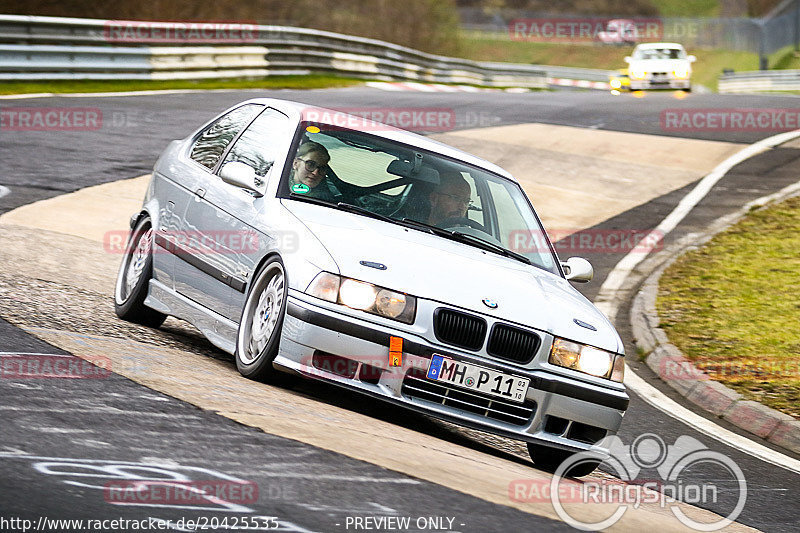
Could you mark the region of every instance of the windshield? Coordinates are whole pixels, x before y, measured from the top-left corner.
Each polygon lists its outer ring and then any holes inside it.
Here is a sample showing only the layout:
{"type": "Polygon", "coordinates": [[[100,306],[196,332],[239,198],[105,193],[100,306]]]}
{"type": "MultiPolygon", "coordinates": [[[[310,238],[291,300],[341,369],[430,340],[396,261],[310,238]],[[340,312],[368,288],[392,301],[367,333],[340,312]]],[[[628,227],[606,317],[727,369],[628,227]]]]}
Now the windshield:
{"type": "Polygon", "coordinates": [[[647,48],[645,49],[636,49],[633,55],[633,59],[640,60],[651,60],[674,59],[686,59],[686,54],[684,50],[677,48],[647,48]]]}
{"type": "Polygon", "coordinates": [[[291,162],[281,184],[278,196],[314,202],[399,224],[520,259],[555,274],[560,274],[550,243],[521,188],[514,182],[481,169],[403,144],[362,133],[322,124],[302,123],[291,162]]]}

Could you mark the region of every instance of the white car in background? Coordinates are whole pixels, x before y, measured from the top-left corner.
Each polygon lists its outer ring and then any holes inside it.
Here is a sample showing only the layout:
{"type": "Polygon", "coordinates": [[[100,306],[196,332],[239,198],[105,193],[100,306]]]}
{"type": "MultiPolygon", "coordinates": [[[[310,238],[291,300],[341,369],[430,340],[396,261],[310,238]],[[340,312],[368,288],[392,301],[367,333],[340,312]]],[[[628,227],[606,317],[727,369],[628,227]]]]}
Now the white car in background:
{"type": "Polygon", "coordinates": [[[636,46],[631,56],[625,57],[625,62],[629,64],[628,69],[631,90],[654,89],[682,89],[686,91],[691,91],[691,64],[697,60],[695,56],[687,54],[683,46],[677,43],[643,43],[636,46]]]}

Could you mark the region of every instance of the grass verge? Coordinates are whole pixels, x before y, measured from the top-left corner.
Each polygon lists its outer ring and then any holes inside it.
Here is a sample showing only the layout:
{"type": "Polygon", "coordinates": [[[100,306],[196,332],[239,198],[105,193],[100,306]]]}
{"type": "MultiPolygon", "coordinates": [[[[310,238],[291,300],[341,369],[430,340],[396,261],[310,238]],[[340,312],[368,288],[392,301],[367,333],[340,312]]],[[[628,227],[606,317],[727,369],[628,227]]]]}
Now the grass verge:
{"type": "Polygon", "coordinates": [[[108,80],[90,80],[38,81],[34,82],[20,81],[4,81],[0,86],[0,94],[57,93],[110,92],[153,90],[168,90],[193,89],[198,90],[227,89],[311,89],[349,86],[363,83],[364,80],[320,74],[314,74],[306,76],[295,75],[289,76],[274,76],[252,79],[190,80],[165,80],[161,81],[139,80],[124,81],[108,80]]]}
{"type": "MultiPolygon", "coordinates": [[[[567,44],[515,41],[500,33],[488,37],[486,33],[470,32],[463,32],[462,49],[465,58],[482,61],[495,61],[617,70],[625,67],[624,57],[632,52],[633,46],[605,46],[593,44],[567,44]]],[[[750,52],[723,50],[704,50],[688,50],[698,58],[693,67],[693,83],[702,85],[716,91],[718,78],[726,68],[737,71],[747,71],[758,70],[759,63],[757,54],[750,52]]],[[[795,57],[790,47],[779,51],[769,57],[770,68],[800,68],[800,58],[795,57]]]]}
{"type": "Polygon", "coordinates": [[[800,196],[774,206],[753,212],[737,224],[715,237],[704,247],[687,253],[666,270],[660,282],[657,306],[662,326],[672,342],[691,360],[714,379],[739,392],[747,399],[754,400],[800,419],[800,316],[800,297],[797,288],[800,284],[800,231],[800,196]]]}

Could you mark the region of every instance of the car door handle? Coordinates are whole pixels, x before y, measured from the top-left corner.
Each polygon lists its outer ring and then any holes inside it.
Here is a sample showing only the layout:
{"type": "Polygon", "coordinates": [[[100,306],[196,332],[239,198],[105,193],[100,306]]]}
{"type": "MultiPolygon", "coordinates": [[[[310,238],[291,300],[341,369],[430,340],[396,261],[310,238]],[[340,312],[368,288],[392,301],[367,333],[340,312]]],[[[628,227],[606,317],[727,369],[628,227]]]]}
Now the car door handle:
{"type": "Polygon", "coordinates": [[[198,188],[197,190],[196,188],[195,194],[200,198],[204,198],[205,194],[206,194],[206,190],[202,188],[198,188]]]}

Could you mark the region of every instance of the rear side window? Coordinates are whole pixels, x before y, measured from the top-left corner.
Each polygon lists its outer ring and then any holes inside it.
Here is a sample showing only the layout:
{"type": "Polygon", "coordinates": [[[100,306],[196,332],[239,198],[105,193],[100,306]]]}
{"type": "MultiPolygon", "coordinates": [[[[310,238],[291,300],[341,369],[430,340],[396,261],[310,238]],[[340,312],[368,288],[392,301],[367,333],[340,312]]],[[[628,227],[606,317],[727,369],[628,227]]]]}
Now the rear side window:
{"type": "Polygon", "coordinates": [[[253,121],[230,149],[224,163],[235,161],[242,162],[250,166],[256,171],[256,176],[265,177],[275,162],[278,146],[293,134],[289,128],[289,120],[287,116],[271,108],[269,108],[253,121]]]}
{"type": "Polygon", "coordinates": [[[191,158],[209,169],[213,169],[227,146],[252,119],[256,114],[262,110],[264,106],[253,104],[248,104],[237,108],[219,118],[202,132],[193,145],[190,154],[191,158]]]}

